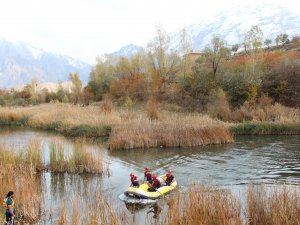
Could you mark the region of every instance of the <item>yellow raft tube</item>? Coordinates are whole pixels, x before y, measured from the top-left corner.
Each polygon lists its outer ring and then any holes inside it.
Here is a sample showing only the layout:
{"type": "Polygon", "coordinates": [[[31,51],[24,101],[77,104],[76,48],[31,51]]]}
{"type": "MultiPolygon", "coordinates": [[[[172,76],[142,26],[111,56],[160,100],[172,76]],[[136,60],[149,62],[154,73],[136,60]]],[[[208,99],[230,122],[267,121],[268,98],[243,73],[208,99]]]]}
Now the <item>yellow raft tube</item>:
{"type": "MultiPolygon", "coordinates": [[[[159,188],[154,192],[149,192],[148,189],[149,187],[147,183],[143,183],[138,187],[130,187],[125,191],[125,195],[135,197],[147,199],[157,199],[170,192],[176,188],[177,187],[177,183],[175,179],[174,179],[170,186],[163,186],[159,188]]],[[[165,181],[166,180],[166,176],[162,175],[163,176],[159,176],[165,181]]]]}

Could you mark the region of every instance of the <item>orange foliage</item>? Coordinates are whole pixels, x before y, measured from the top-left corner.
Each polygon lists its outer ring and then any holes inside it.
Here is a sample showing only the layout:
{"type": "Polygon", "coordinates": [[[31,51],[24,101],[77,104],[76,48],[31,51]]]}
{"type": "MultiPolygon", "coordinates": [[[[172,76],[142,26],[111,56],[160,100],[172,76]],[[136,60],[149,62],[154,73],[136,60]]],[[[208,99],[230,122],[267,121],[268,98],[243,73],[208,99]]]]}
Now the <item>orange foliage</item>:
{"type": "Polygon", "coordinates": [[[286,56],[287,58],[291,60],[300,59],[300,51],[291,51],[287,53],[286,56]]]}
{"type": "Polygon", "coordinates": [[[250,58],[246,56],[241,56],[239,57],[233,58],[228,64],[228,65],[233,67],[236,66],[245,65],[248,61],[249,63],[250,58]]]}
{"type": "Polygon", "coordinates": [[[110,87],[110,92],[111,94],[116,96],[117,97],[128,96],[131,98],[142,98],[144,95],[146,87],[146,82],[145,77],[141,74],[134,74],[134,75],[129,78],[130,77],[127,77],[113,81],[110,87]]]}
{"type": "Polygon", "coordinates": [[[282,54],[278,52],[267,52],[263,54],[263,61],[267,69],[271,69],[272,68],[281,61],[282,54]]]}

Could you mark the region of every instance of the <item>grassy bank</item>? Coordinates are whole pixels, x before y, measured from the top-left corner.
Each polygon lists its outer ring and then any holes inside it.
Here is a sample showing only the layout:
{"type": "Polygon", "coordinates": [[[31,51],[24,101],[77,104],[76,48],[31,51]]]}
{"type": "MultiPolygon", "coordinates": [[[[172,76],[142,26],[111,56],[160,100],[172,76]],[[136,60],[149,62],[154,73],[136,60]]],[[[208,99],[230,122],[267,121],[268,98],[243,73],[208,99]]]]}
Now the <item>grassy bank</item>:
{"type": "Polygon", "coordinates": [[[164,110],[160,110],[157,114],[155,119],[149,116],[149,110],[142,109],[112,108],[104,110],[103,107],[95,106],[81,107],[68,104],[45,104],[39,106],[12,108],[4,107],[0,108],[0,124],[11,125],[17,125],[27,127],[54,131],[67,136],[76,137],[94,137],[109,136],[109,145],[111,149],[122,148],[143,148],[164,146],[167,147],[184,147],[213,144],[231,143],[233,139],[228,129],[224,127],[223,123],[198,113],[181,113],[164,110]]]}
{"type": "Polygon", "coordinates": [[[234,134],[239,135],[300,135],[300,124],[286,124],[276,123],[256,122],[249,122],[245,123],[242,123],[233,125],[230,127],[230,131],[234,134]]]}

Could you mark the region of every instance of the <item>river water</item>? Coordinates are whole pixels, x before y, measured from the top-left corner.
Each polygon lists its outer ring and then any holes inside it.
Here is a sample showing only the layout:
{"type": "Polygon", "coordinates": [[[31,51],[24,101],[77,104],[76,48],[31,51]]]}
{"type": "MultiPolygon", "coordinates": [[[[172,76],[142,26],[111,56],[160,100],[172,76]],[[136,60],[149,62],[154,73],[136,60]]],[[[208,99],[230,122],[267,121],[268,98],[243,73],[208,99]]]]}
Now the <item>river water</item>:
{"type": "MultiPolygon", "coordinates": [[[[72,175],[64,174],[56,175],[49,173],[44,173],[43,191],[45,198],[45,204],[47,208],[55,208],[65,198],[76,193],[87,195],[98,188],[102,190],[103,195],[111,199],[117,204],[129,211],[138,224],[145,223],[143,218],[151,215],[153,211],[153,202],[140,202],[146,204],[133,210],[129,204],[123,203],[133,201],[122,194],[130,184],[129,175],[133,171],[139,178],[143,178],[144,167],[150,167],[152,171],[159,175],[165,173],[168,169],[172,170],[179,185],[179,189],[183,191],[192,184],[201,183],[215,185],[225,188],[242,195],[248,183],[269,184],[286,184],[291,185],[300,183],[300,136],[236,136],[234,144],[200,147],[187,149],[177,148],[168,148],[124,150],[109,151],[105,146],[105,142],[90,144],[89,147],[101,152],[110,171],[103,176],[89,175],[72,175]]],[[[60,135],[46,132],[23,129],[0,128],[0,144],[13,145],[15,149],[23,149],[31,139],[38,138],[41,142],[45,161],[49,160],[49,144],[54,141],[62,143],[65,149],[72,149],[75,142],[60,135]]],[[[164,201],[155,202],[155,207],[164,207],[164,201]]]]}

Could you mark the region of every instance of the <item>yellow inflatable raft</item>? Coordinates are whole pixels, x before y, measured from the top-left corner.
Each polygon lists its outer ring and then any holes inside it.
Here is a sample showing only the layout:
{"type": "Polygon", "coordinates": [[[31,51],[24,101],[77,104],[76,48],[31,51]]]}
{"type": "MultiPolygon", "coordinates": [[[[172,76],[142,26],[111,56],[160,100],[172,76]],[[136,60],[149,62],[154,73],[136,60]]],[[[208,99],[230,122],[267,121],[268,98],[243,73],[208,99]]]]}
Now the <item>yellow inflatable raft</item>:
{"type": "MultiPolygon", "coordinates": [[[[146,183],[141,184],[139,187],[130,187],[125,191],[125,195],[129,196],[134,197],[149,199],[157,199],[170,192],[176,188],[177,187],[177,183],[175,179],[174,179],[170,186],[163,186],[159,188],[154,192],[150,192],[148,191],[149,185],[146,183]]],[[[159,176],[164,180],[166,180],[166,176],[159,176]]]]}

